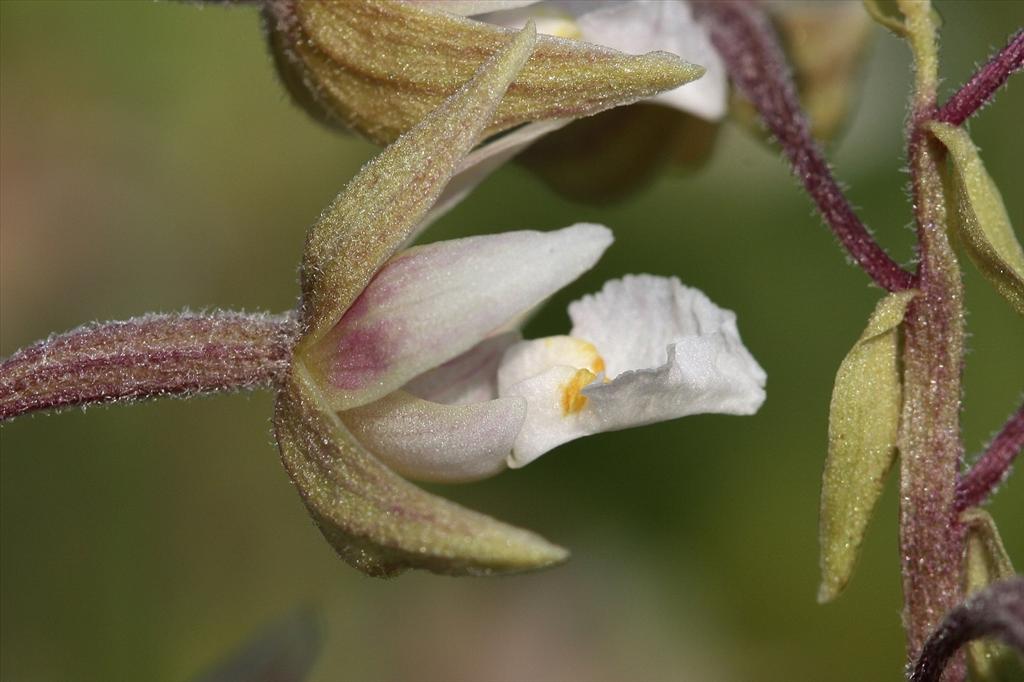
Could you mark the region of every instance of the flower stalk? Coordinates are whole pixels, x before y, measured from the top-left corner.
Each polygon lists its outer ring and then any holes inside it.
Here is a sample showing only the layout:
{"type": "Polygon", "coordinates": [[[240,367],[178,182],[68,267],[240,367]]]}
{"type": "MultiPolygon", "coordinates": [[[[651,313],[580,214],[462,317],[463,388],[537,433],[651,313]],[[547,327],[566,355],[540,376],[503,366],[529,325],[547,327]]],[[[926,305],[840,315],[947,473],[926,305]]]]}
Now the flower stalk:
{"type": "Polygon", "coordinates": [[[708,23],[713,44],[723,58],[735,86],[755,106],[765,125],[775,138],[792,165],[795,174],[813,200],[826,223],[848,254],[871,278],[877,285],[891,292],[914,288],[913,277],[888,255],[857,216],[834,178],[822,153],[812,137],[806,116],[802,110],[783,54],[766,18],[757,8],[742,2],[725,0],[701,3],[698,7],[708,23]]]}
{"type": "Polygon", "coordinates": [[[956,497],[956,510],[962,511],[982,504],[1008,474],[1014,460],[1024,448],[1024,404],[1009,419],[990,444],[985,452],[961,478],[957,486],[956,497]]]}
{"type": "Polygon", "coordinates": [[[1007,45],[998,52],[947,101],[935,115],[935,120],[959,126],[993,99],[996,93],[1006,82],[1010,76],[1024,68],[1024,30],[1018,30],[1010,39],[1007,45]]]}
{"type": "Polygon", "coordinates": [[[46,339],[19,351],[0,363],[0,422],[34,411],[161,397],[190,397],[198,394],[274,387],[283,381],[298,328],[292,315],[251,314],[220,311],[208,314],[185,313],[143,316],[121,321],[89,325],[46,339]]]}

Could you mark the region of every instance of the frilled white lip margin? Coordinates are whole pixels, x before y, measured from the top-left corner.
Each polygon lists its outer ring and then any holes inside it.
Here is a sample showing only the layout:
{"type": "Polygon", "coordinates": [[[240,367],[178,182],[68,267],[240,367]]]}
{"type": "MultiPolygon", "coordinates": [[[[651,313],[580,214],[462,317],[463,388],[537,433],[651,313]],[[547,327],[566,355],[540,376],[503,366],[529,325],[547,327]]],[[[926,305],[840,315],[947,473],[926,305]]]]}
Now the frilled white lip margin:
{"type": "Polygon", "coordinates": [[[582,224],[547,233],[523,231],[442,242],[397,253],[383,268],[331,332],[320,367],[331,388],[330,400],[345,424],[364,445],[398,473],[417,480],[457,482],[492,476],[508,466],[520,467],[558,445],[585,435],[701,413],[751,414],[764,400],[765,373],[741,343],[733,313],[717,307],[700,291],[683,286],[677,279],[640,275],[608,282],[601,291],[570,304],[571,334],[524,342],[516,328],[530,310],[594,265],[611,241],[611,232],[602,226],[582,224]]]}
{"type": "Polygon", "coordinates": [[[512,467],[523,466],[558,445],[589,434],[631,427],[699,413],[753,414],[765,400],[765,373],[741,342],[734,313],[717,307],[699,290],[683,286],[676,278],[636,275],[608,282],[600,292],[570,304],[569,311],[573,326],[569,336],[520,342],[507,350],[498,371],[498,394],[502,397],[520,396],[526,399],[527,412],[507,464],[512,467]]]}

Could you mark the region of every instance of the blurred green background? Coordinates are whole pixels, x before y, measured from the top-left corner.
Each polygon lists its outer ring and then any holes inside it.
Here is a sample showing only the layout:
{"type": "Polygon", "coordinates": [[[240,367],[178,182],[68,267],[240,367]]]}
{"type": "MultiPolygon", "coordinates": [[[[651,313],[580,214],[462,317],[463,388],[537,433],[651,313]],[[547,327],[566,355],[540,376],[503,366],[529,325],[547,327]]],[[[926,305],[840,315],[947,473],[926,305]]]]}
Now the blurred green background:
{"type": "MultiPolygon", "coordinates": [[[[541,532],[575,552],[569,564],[551,571],[504,579],[454,579],[410,573],[389,582],[365,578],[337,559],[311,523],[279,463],[269,432],[270,394],[240,395],[94,409],[19,420],[2,428],[2,596],[0,674],[5,680],[184,680],[213,664],[259,627],[305,602],[323,613],[326,642],[312,679],[465,681],[572,680],[899,680],[903,661],[893,485],[872,524],[855,579],[835,605],[815,604],[817,499],[831,384],[838,364],[860,332],[879,295],[843,257],[776,155],[730,124],[712,163],[697,176],[668,175],[625,203],[599,208],[567,203],[518,166],[504,168],[427,235],[431,239],[520,228],[551,229],[584,219],[609,224],[619,239],[593,273],[558,295],[526,331],[538,336],[567,330],[566,303],[626,271],[674,274],[738,313],[743,339],[769,373],[768,402],[755,418],[704,416],[576,441],[520,471],[442,493],[477,509],[541,532]]],[[[306,227],[374,150],[366,143],[324,130],[287,101],[271,67],[254,9],[147,2],[26,2],[0,1],[0,143],[2,147],[0,355],[86,321],[124,318],[148,311],[215,308],[282,311],[297,300],[296,270],[306,227]]],[[[901,142],[909,70],[906,49],[879,29],[865,67],[865,92],[847,135],[829,153],[866,221],[904,262],[912,256],[901,142]]],[[[963,431],[973,454],[1019,403],[1024,373],[1024,323],[967,267],[970,343],[963,431]]],[[[945,22],[943,69],[947,92],[1024,21],[1021,2],[940,2],[945,22]]],[[[1024,222],[1022,184],[1024,76],[971,125],[1018,229],[1024,222]]],[[[1024,563],[1024,481],[1010,479],[991,506],[1011,555],[1024,563]]]]}

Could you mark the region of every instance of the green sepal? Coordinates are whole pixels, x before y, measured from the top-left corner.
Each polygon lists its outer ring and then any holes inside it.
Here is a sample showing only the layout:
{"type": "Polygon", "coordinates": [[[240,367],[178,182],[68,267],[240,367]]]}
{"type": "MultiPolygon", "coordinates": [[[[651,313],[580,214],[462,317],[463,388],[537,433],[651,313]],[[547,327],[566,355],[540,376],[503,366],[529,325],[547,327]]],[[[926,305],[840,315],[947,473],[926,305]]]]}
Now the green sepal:
{"type": "MultiPolygon", "coordinates": [[[[370,0],[325,2],[318,0],[277,0],[265,4],[265,22],[272,53],[287,90],[316,118],[337,121],[379,144],[388,144],[417,123],[470,77],[482,58],[505,46],[512,29],[441,11],[425,3],[370,0]]],[[[581,41],[543,35],[538,39],[537,48],[492,119],[486,123],[486,136],[532,121],[589,116],[609,108],[634,103],[702,77],[705,69],[664,51],[633,55],[581,41]]]]}
{"type": "MultiPolygon", "coordinates": [[[[994,520],[987,512],[979,508],[971,508],[961,514],[961,522],[966,528],[965,544],[964,593],[967,597],[993,583],[1013,577],[1015,573],[1012,563],[1005,549],[994,520]]],[[[978,682],[1008,682],[1019,675],[1019,663],[1012,649],[1001,643],[990,639],[983,639],[970,642],[967,649],[972,681],[978,682]]]]}
{"type": "Polygon", "coordinates": [[[843,361],[837,373],[831,401],[829,420],[829,449],[823,474],[819,526],[821,581],[817,598],[822,603],[831,601],[842,591],[851,576],[869,519],[883,489],[884,480],[895,459],[902,389],[898,360],[898,329],[910,301],[917,292],[911,290],[890,294],[879,302],[862,335],[843,361]]]}
{"type": "Polygon", "coordinates": [[[952,167],[949,179],[948,201],[955,210],[950,212],[952,228],[958,241],[962,243],[970,259],[985,277],[1019,314],[1024,315],[1024,252],[1015,234],[999,190],[987,172],[969,135],[964,129],[943,123],[932,122],[929,129],[949,152],[952,167]]]}
{"type": "Polygon", "coordinates": [[[516,572],[542,568],[566,560],[567,551],[528,531],[518,529],[425,492],[391,471],[371,454],[348,431],[339,417],[325,406],[323,394],[307,368],[299,360],[293,364],[289,382],[280,393],[275,406],[274,429],[283,464],[317,526],[338,554],[354,567],[371,576],[391,576],[412,567],[450,575],[477,575],[516,572]]]}

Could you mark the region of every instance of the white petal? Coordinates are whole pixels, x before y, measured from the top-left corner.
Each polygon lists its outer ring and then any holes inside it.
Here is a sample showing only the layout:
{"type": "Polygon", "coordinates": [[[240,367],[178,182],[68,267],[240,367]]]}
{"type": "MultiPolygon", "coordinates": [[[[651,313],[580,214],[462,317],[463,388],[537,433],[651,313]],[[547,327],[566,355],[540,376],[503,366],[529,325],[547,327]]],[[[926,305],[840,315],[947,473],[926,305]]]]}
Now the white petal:
{"type": "Polygon", "coordinates": [[[509,466],[521,466],[560,444],[588,434],[631,427],[701,413],[752,414],[764,401],[765,373],[740,341],[733,312],[718,308],[699,291],[682,286],[678,280],[644,275],[610,282],[598,293],[571,304],[569,313],[574,322],[572,337],[579,344],[590,342],[603,361],[605,376],[587,354],[560,341],[561,354],[549,338],[517,344],[508,350],[499,369],[499,396],[520,396],[527,400],[527,418],[517,438],[509,466]]]}
{"type": "Polygon", "coordinates": [[[403,390],[425,400],[451,405],[469,404],[491,400],[497,397],[497,372],[502,356],[509,347],[522,339],[520,333],[516,331],[503,333],[486,339],[464,353],[443,364],[416,377],[404,386],[403,390]]]}
{"type": "Polygon", "coordinates": [[[552,232],[523,231],[447,241],[408,249],[389,260],[320,346],[316,360],[331,386],[331,406],[339,410],[366,404],[400,387],[414,377],[453,358],[499,330],[590,268],[612,241],[611,231],[600,225],[580,224],[552,232]]]}
{"type": "Polygon", "coordinates": [[[706,67],[706,74],[698,80],[657,96],[652,100],[715,122],[725,116],[727,105],[727,79],[724,65],[705,30],[693,17],[689,5],[684,2],[667,2],[656,0],[632,0],[628,2],[610,3],[599,9],[581,15],[576,20],[582,32],[582,40],[603,45],[628,53],[640,54],[656,50],[671,52],[690,62],[706,67]]]}
{"type": "Polygon", "coordinates": [[[572,119],[552,119],[545,121],[530,123],[520,127],[476,149],[465,158],[439,198],[421,222],[410,235],[406,243],[412,243],[419,234],[463,200],[466,196],[496,170],[541,137],[570,123],[572,119]]]}
{"type": "Polygon", "coordinates": [[[736,324],[735,314],[716,305],[700,290],[682,285],[678,279],[646,275],[628,275],[621,279],[607,282],[599,293],[585,296],[569,305],[569,315],[573,323],[570,335],[587,340],[594,344],[605,361],[607,375],[612,378],[628,370],[658,367],[665,363],[665,348],[687,337],[721,333],[746,374],[763,384],[766,374],[743,345],[736,324]]]}
{"type": "Polygon", "coordinates": [[[402,391],[396,391],[375,402],[340,413],[341,419],[360,442],[397,473],[415,480],[442,482],[463,482],[491,476],[505,469],[505,463],[524,418],[526,406],[522,399],[507,398],[460,406],[443,405],[422,400],[402,391]]]}

